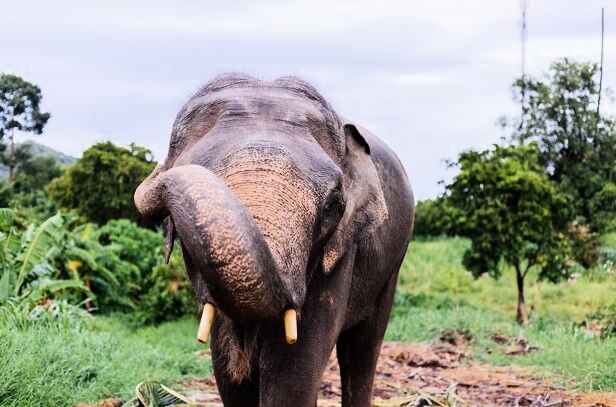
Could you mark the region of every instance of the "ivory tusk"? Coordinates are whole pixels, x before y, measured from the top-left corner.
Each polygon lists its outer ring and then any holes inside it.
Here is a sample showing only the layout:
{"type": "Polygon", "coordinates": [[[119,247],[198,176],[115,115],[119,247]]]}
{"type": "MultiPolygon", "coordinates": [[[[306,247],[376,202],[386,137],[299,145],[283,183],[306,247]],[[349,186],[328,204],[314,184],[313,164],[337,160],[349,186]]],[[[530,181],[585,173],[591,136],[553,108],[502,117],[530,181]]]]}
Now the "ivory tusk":
{"type": "Polygon", "coordinates": [[[199,342],[203,343],[207,342],[209,337],[211,328],[213,323],[216,311],[214,306],[209,303],[205,303],[199,327],[198,334],[197,338],[199,342]]]}
{"type": "Polygon", "coordinates": [[[297,315],[295,309],[287,309],[284,314],[284,323],[286,340],[288,344],[294,344],[297,340],[298,335],[297,334],[297,315]]]}

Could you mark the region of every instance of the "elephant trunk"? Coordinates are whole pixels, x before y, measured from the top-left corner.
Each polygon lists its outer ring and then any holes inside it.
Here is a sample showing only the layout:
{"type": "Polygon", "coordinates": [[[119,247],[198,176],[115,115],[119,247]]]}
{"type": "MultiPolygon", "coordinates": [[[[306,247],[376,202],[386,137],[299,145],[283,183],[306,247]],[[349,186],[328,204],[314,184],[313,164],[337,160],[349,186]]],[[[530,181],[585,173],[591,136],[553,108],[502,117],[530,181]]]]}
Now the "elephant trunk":
{"type": "Polygon", "coordinates": [[[190,275],[196,288],[201,285],[194,279],[203,279],[214,302],[231,318],[241,320],[265,319],[280,316],[285,308],[291,306],[293,296],[282,279],[278,267],[262,234],[250,212],[246,208],[218,177],[204,167],[196,165],[186,165],[164,171],[159,166],[135,191],[135,205],[144,217],[156,220],[171,216],[180,239],[194,269],[190,275]]]}

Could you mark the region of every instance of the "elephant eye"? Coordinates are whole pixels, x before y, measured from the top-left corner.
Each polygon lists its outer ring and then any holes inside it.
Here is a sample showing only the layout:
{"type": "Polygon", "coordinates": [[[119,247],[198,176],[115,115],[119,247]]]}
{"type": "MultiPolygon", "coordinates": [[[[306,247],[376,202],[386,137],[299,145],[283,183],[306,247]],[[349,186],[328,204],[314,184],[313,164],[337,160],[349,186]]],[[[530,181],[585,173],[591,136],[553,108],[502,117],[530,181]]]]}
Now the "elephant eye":
{"type": "Polygon", "coordinates": [[[323,208],[323,220],[324,224],[330,224],[338,221],[342,215],[344,211],[344,203],[342,195],[340,191],[336,190],[330,196],[326,202],[323,208]]]}

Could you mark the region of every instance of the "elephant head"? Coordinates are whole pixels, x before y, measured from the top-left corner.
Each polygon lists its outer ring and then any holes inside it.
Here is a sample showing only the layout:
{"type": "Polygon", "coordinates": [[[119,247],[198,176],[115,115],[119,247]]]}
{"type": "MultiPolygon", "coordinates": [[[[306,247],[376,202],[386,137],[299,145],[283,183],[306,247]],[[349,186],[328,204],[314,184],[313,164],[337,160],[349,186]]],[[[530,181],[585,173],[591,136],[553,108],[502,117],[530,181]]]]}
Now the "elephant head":
{"type": "Polygon", "coordinates": [[[179,237],[188,271],[199,301],[213,304],[232,319],[243,321],[280,318],[286,308],[300,310],[307,294],[307,287],[316,272],[330,273],[353,244],[383,222],[389,216],[367,139],[363,130],[338,116],[315,89],[297,78],[287,77],[271,82],[260,81],[244,75],[227,75],[218,78],[197,92],[180,111],[173,126],[168,156],[135,191],[135,204],[144,217],[157,222],[165,220],[167,251],[171,250],[175,236],[179,237]]]}

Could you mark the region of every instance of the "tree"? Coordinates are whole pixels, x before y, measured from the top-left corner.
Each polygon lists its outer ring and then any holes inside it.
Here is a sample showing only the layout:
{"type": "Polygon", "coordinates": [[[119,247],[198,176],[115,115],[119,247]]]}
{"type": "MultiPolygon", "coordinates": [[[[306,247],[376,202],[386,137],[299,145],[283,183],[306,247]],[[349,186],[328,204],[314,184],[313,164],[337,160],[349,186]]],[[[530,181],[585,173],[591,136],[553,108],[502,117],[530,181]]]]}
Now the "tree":
{"type": "Polygon", "coordinates": [[[55,158],[50,155],[45,157],[38,157],[30,158],[19,163],[16,169],[14,188],[16,192],[30,192],[36,190],[43,190],[46,185],[54,179],[62,175],[62,171],[55,158]]]}
{"type": "Polygon", "coordinates": [[[150,174],[156,164],[153,160],[150,151],[132,144],[129,149],[117,146],[110,142],[98,143],[86,150],[81,158],[61,176],[55,179],[47,186],[46,190],[59,207],[66,210],[76,210],[84,219],[103,225],[107,220],[125,218],[138,222],[140,218],[134,206],[133,195],[135,190],[142,180],[150,174]]]}
{"type": "Polygon", "coordinates": [[[5,136],[9,137],[10,143],[10,151],[8,160],[9,172],[9,182],[13,181],[13,172],[16,161],[16,154],[14,142],[14,134],[15,130],[40,134],[50,117],[49,113],[41,112],[39,107],[42,97],[41,91],[39,87],[26,81],[20,77],[8,74],[2,74],[0,77],[0,140],[4,140],[5,136]]]}
{"type": "Polygon", "coordinates": [[[460,154],[457,162],[460,172],[447,187],[446,198],[451,209],[452,229],[459,235],[467,237],[472,241],[471,248],[465,252],[463,262],[476,278],[486,272],[496,279],[500,277],[504,263],[512,266],[515,271],[518,294],[518,302],[516,319],[518,323],[526,323],[527,315],[524,294],[524,281],[530,269],[536,266],[539,270],[539,278],[555,281],[568,276],[567,258],[569,251],[566,233],[570,217],[570,198],[566,195],[559,193],[555,184],[549,180],[541,163],[541,153],[534,142],[529,145],[511,146],[495,146],[491,149],[479,152],[467,151],[460,154]]]}
{"type": "MultiPolygon", "coordinates": [[[[602,204],[612,202],[604,198],[612,190],[604,188],[607,184],[616,182],[616,119],[611,116],[601,115],[598,108],[599,98],[598,68],[596,64],[578,62],[567,59],[560,59],[552,64],[548,73],[542,80],[526,76],[516,80],[514,84],[514,99],[523,106],[521,117],[515,120],[503,120],[503,125],[508,125],[513,129],[512,140],[526,143],[532,141],[536,142],[540,150],[540,161],[550,179],[556,182],[559,188],[573,197],[574,214],[583,223],[589,223],[595,231],[602,231],[609,222],[605,222],[602,215],[611,211],[602,204]]],[[[610,217],[614,218],[613,210],[610,217]]]]}
{"type": "Polygon", "coordinates": [[[438,198],[418,201],[415,210],[414,230],[413,235],[416,237],[421,237],[425,238],[445,235],[449,233],[449,227],[447,201],[443,196],[436,197],[438,198]]]}

